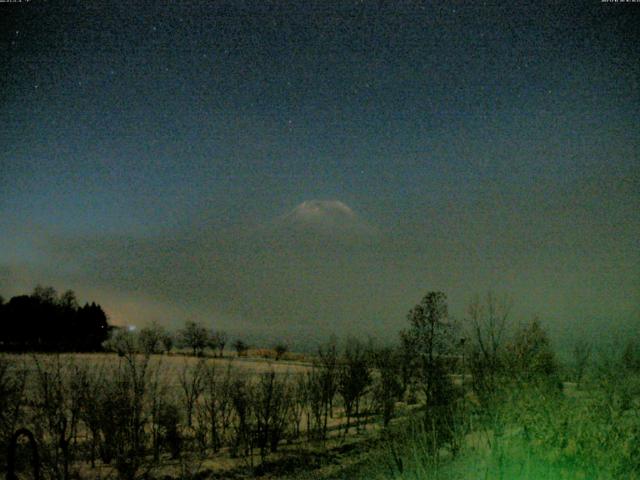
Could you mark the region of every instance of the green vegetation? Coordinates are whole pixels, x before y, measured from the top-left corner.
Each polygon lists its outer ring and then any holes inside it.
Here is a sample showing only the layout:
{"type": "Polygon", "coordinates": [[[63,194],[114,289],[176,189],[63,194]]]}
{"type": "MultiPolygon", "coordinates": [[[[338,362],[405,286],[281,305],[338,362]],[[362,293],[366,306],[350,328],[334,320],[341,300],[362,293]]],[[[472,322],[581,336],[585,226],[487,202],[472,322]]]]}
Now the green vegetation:
{"type": "Polygon", "coordinates": [[[623,349],[604,352],[597,358],[591,358],[591,348],[579,339],[574,350],[574,363],[562,373],[546,334],[537,319],[519,328],[508,339],[506,334],[509,306],[490,295],[484,304],[477,302],[469,309],[467,347],[461,352],[466,355],[467,367],[461,371],[461,389],[448,399],[454,413],[446,426],[449,435],[440,434],[441,422],[430,417],[428,402],[419,413],[400,420],[388,430],[379,454],[353,472],[353,478],[416,479],[638,479],[640,475],[640,350],[634,341],[629,341],[623,349]]]}
{"type": "Polygon", "coordinates": [[[455,452],[447,445],[442,445],[436,452],[433,448],[432,432],[421,423],[406,423],[396,426],[384,449],[385,459],[367,472],[361,472],[361,478],[382,478],[405,479],[458,479],[477,478],[498,479],[629,479],[640,478],[640,406],[638,402],[640,391],[640,377],[626,378],[623,383],[613,379],[615,374],[600,372],[583,390],[562,392],[545,383],[513,384],[503,390],[492,407],[485,409],[473,406],[461,421],[467,424],[462,430],[461,448],[455,452]]]}

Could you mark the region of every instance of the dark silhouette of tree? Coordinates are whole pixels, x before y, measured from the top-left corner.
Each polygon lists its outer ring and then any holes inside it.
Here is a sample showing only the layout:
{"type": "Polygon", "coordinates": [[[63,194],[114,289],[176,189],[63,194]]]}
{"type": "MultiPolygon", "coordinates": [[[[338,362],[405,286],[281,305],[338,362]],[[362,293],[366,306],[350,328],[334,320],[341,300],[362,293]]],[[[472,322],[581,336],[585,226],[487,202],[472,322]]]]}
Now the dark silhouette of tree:
{"type": "Polygon", "coordinates": [[[621,365],[623,369],[632,372],[640,372],[640,347],[635,339],[632,338],[627,340],[624,346],[620,360],[621,365]]]}
{"type": "Polygon", "coordinates": [[[77,339],[78,350],[85,351],[100,351],[102,348],[102,344],[108,337],[111,329],[108,323],[107,316],[99,305],[93,302],[90,304],[86,304],[78,310],[77,319],[75,327],[75,335],[77,339]]]}
{"type": "Polygon", "coordinates": [[[575,342],[573,350],[573,363],[575,379],[577,388],[580,388],[582,378],[590,360],[592,347],[590,343],[584,340],[580,339],[575,342]]]}
{"type": "Polygon", "coordinates": [[[141,329],[138,335],[138,342],[142,351],[149,354],[162,353],[164,346],[164,340],[167,334],[167,333],[163,327],[155,322],[152,323],[152,324],[141,329]]]}
{"type": "Polygon", "coordinates": [[[180,332],[180,338],[183,345],[189,348],[191,348],[194,356],[201,356],[204,350],[209,343],[210,339],[207,329],[200,324],[193,321],[187,321],[184,328],[180,332]]]}
{"type": "Polygon", "coordinates": [[[48,303],[55,304],[57,301],[57,293],[54,287],[45,287],[41,285],[37,285],[34,290],[31,296],[35,298],[44,303],[48,303]]]}
{"type": "Polygon", "coordinates": [[[211,335],[210,345],[213,350],[218,350],[218,356],[221,357],[223,356],[224,349],[228,341],[228,337],[225,331],[218,330],[213,332],[212,337],[211,335]]]}
{"type": "Polygon", "coordinates": [[[110,329],[106,315],[100,306],[94,303],[79,307],[75,294],[69,289],[59,298],[54,288],[37,286],[32,294],[12,297],[7,303],[0,305],[0,349],[7,351],[98,351],[102,349],[102,344],[108,337],[110,329]]]}
{"type": "Polygon", "coordinates": [[[324,441],[327,437],[328,425],[328,418],[333,416],[333,401],[338,389],[339,371],[337,343],[336,338],[332,336],[326,343],[318,347],[318,353],[316,358],[313,363],[313,369],[309,378],[309,396],[310,404],[314,419],[315,425],[313,429],[316,435],[324,441]]]}
{"type": "Polygon", "coordinates": [[[443,360],[443,356],[450,348],[452,337],[452,324],[449,319],[446,295],[442,292],[429,292],[408,314],[410,328],[401,332],[402,343],[410,352],[411,369],[418,375],[417,381],[423,388],[428,406],[447,402],[449,388],[443,360]]]}
{"type": "MultiPolygon", "coordinates": [[[[371,354],[365,346],[359,341],[353,338],[349,338],[346,344],[343,358],[338,370],[338,375],[337,390],[343,399],[346,419],[345,432],[345,436],[349,431],[351,417],[359,417],[361,400],[372,381],[371,372],[371,354]]],[[[356,427],[359,431],[359,420],[356,420],[356,427]]]]}
{"type": "Polygon", "coordinates": [[[428,440],[427,450],[435,453],[442,444],[449,443],[453,452],[457,451],[454,433],[456,429],[456,393],[449,374],[446,354],[452,352],[453,338],[453,325],[448,315],[446,296],[443,292],[429,292],[408,314],[410,328],[402,333],[403,341],[413,352],[414,371],[418,373],[417,383],[423,388],[425,402],[424,419],[425,426],[431,434],[428,440]]]}
{"type": "Polygon", "coordinates": [[[242,340],[239,339],[234,342],[233,346],[236,351],[238,356],[246,356],[249,346],[242,340]]]}
{"type": "Polygon", "coordinates": [[[264,463],[267,452],[276,452],[279,443],[284,435],[288,414],[291,404],[291,397],[290,390],[287,385],[287,379],[278,378],[274,371],[260,375],[260,378],[252,393],[252,407],[255,417],[255,430],[256,442],[260,452],[261,459],[264,463]]]}
{"type": "Polygon", "coordinates": [[[495,393],[500,377],[504,372],[504,363],[507,325],[512,303],[508,296],[498,297],[493,292],[488,292],[484,301],[477,295],[467,307],[466,335],[469,340],[467,344],[468,360],[468,365],[472,375],[472,385],[475,392],[483,401],[488,399],[495,393]]]}
{"type": "Polygon", "coordinates": [[[287,345],[283,343],[279,343],[274,346],[275,355],[275,360],[277,361],[281,359],[288,350],[288,345],[287,345]]]}
{"type": "Polygon", "coordinates": [[[168,332],[166,332],[164,336],[162,338],[162,342],[164,349],[165,353],[170,353],[173,348],[174,342],[174,338],[172,334],[168,332]]]}
{"type": "Polygon", "coordinates": [[[552,379],[557,372],[558,366],[546,332],[542,327],[538,319],[534,318],[531,322],[521,327],[516,333],[513,339],[507,347],[508,362],[511,373],[514,377],[522,381],[530,381],[536,379],[552,379]]]}
{"type": "Polygon", "coordinates": [[[31,431],[25,428],[19,428],[13,435],[9,443],[7,459],[7,472],[6,476],[7,480],[17,480],[19,477],[15,474],[16,466],[16,454],[19,437],[26,437],[31,451],[31,461],[32,477],[36,480],[40,480],[40,459],[39,457],[37,443],[33,434],[31,431]]]}
{"type": "Polygon", "coordinates": [[[78,310],[79,306],[75,293],[71,290],[67,290],[67,291],[63,293],[57,303],[63,308],[68,309],[78,310]]]}
{"type": "Polygon", "coordinates": [[[121,357],[130,356],[137,353],[143,352],[143,347],[141,347],[138,336],[126,328],[115,327],[112,332],[109,339],[103,344],[103,348],[108,351],[117,353],[121,357]]]}
{"type": "Polygon", "coordinates": [[[401,369],[401,353],[390,347],[385,347],[376,349],[372,352],[373,364],[378,371],[378,375],[373,387],[373,394],[375,402],[382,414],[384,428],[387,427],[394,415],[396,402],[401,399],[403,392],[401,369]]]}

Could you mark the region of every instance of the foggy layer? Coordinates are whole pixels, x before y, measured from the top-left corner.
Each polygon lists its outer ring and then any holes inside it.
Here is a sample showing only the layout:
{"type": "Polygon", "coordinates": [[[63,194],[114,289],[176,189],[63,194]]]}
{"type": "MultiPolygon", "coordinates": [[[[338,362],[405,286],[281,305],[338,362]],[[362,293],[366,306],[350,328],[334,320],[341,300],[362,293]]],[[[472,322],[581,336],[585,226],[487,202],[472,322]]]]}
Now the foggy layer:
{"type": "MultiPolygon", "coordinates": [[[[188,318],[250,338],[284,338],[300,342],[319,340],[333,332],[391,339],[404,324],[407,311],[429,290],[443,290],[448,294],[451,312],[461,320],[466,305],[474,294],[492,290],[509,294],[514,300],[514,321],[521,321],[538,314],[559,341],[577,328],[588,334],[637,321],[640,286],[638,279],[639,254],[633,247],[634,214],[631,210],[616,214],[576,190],[571,198],[577,205],[567,205],[567,195],[528,196],[502,198],[486,195],[474,203],[424,206],[415,218],[384,225],[358,214],[356,208],[337,200],[310,200],[260,224],[215,225],[190,222],[188,227],[150,236],[53,236],[33,242],[44,261],[3,266],[1,274],[4,285],[11,283],[28,291],[38,282],[76,290],[81,298],[89,296],[103,304],[115,324],[142,324],[154,320],[177,329],[188,318]]],[[[622,198],[630,193],[624,188],[616,193],[622,198]]]]}

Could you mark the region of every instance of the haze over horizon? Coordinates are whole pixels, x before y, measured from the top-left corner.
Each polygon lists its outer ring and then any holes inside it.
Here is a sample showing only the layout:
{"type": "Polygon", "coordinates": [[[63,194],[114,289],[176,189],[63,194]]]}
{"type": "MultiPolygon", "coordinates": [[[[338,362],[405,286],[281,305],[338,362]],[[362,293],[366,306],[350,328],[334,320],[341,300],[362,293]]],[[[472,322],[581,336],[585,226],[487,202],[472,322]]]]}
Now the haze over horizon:
{"type": "Polygon", "coordinates": [[[143,324],[153,320],[176,328],[189,318],[239,334],[289,338],[294,342],[335,333],[389,337],[405,325],[407,311],[430,289],[447,292],[451,312],[460,319],[471,296],[493,290],[511,295],[518,320],[538,315],[557,338],[638,328],[640,319],[640,44],[640,5],[586,2],[456,5],[413,2],[386,6],[371,2],[294,2],[72,3],[62,6],[36,1],[0,4],[0,70],[3,80],[0,108],[0,294],[6,299],[42,284],[75,291],[81,300],[97,300],[116,324],[143,324]]]}

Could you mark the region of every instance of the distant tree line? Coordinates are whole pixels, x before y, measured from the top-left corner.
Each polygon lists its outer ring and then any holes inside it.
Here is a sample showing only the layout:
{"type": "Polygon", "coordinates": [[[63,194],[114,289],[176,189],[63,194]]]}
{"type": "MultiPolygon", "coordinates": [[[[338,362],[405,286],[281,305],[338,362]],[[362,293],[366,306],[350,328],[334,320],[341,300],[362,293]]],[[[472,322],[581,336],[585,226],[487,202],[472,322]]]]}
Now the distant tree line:
{"type": "MultiPolygon", "coordinates": [[[[107,341],[103,343],[103,348],[107,351],[115,352],[122,356],[126,352],[133,352],[143,354],[152,354],[177,353],[191,355],[197,357],[212,357],[223,358],[225,354],[225,347],[230,344],[233,349],[236,357],[247,357],[251,346],[239,337],[231,343],[228,335],[225,331],[207,328],[201,323],[190,320],[185,322],[183,327],[174,331],[169,330],[155,321],[137,330],[132,330],[120,327],[112,327],[110,335],[107,341]],[[175,352],[174,348],[180,349],[175,352]]],[[[260,356],[278,361],[286,357],[290,347],[286,342],[280,341],[273,344],[272,348],[262,348],[254,349],[253,356],[260,356]]]]}
{"type": "Polygon", "coordinates": [[[89,351],[101,351],[103,342],[109,337],[110,327],[106,314],[100,306],[93,302],[80,306],[73,291],[69,290],[59,296],[53,287],[36,286],[32,294],[15,296],[5,303],[0,296],[0,350],[17,352],[32,351],[36,352],[89,351]]]}

